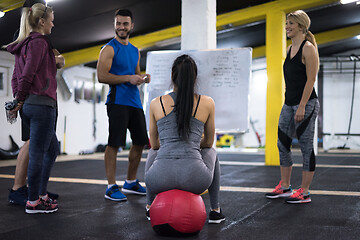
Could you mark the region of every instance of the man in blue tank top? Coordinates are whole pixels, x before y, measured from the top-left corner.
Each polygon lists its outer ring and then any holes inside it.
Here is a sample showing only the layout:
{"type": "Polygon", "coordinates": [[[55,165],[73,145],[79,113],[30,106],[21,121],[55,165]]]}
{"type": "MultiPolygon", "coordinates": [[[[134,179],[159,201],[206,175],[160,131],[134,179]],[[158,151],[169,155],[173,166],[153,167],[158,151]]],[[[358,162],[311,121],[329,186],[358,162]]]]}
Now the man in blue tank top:
{"type": "Polygon", "coordinates": [[[149,143],[146,127],[144,114],[140,98],[139,90],[137,86],[146,83],[150,83],[150,74],[140,74],[140,54],[138,49],[129,42],[129,35],[134,26],[131,12],[126,9],[121,9],[116,11],[114,25],[116,36],[102,48],[99,58],[97,68],[98,79],[100,83],[109,84],[110,88],[106,101],[109,124],[109,131],[108,144],[105,151],[105,169],[108,182],[108,186],[104,198],[115,201],[122,201],[127,200],[126,196],[121,192],[115,180],[116,170],[116,158],[118,150],[120,146],[125,146],[127,129],[129,129],[131,135],[132,143],[129,154],[129,162],[127,174],[127,178],[123,186],[122,191],[128,193],[146,195],[146,190],[139,183],[136,174],[144,146],[149,143]]]}

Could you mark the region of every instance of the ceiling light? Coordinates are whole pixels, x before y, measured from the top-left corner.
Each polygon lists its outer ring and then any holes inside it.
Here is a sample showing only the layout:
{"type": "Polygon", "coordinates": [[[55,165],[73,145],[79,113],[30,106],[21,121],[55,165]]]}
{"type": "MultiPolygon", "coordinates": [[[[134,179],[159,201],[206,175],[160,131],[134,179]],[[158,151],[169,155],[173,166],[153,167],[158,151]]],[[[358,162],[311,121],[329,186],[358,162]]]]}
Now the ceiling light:
{"type": "Polygon", "coordinates": [[[359,0],[340,0],[341,4],[346,4],[354,2],[357,2],[359,0]]]}
{"type": "Polygon", "coordinates": [[[5,14],[5,12],[1,11],[0,12],[0,18],[2,18],[5,14]]]}
{"type": "Polygon", "coordinates": [[[45,0],[46,4],[47,7],[48,3],[55,1],[56,0],[45,0]]]}

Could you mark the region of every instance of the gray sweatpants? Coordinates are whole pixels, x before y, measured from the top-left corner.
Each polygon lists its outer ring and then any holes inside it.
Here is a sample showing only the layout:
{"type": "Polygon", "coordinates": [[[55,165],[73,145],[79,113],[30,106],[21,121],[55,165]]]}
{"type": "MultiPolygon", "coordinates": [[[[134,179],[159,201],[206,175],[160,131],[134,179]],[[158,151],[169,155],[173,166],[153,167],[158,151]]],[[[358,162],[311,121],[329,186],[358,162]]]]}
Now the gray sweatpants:
{"type": "Polygon", "coordinates": [[[157,150],[150,149],[148,155],[145,168],[145,177],[147,192],[147,204],[150,206],[157,194],[168,190],[177,189],[190,192],[197,194],[200,194],[208,188],[209,192],[211,209],[215,209],[219,207],[220,175],[220,167],[218,158],[214,148],[207,148],[201,150],[202,159],[161,159],[155,160],[157,155],[157,150]]]}
{"type": "Polygon", "coordinates": [[[318,114],[320,106],[317,98],[309,100],[305,107],[305,112],[304,119],[300,122],[296,123],[294,119],[295,114],[298,108],[298,105],[293,106],[283,105],[280,115],[278,129],[278,146],[280,157],[280,165],[285,167],[292,166],[291,147],[292,139],[295,132],[299,142],[303,158],[303,171],[315,171],[315,166],[316,164],[313,146],[315,124],[316,118],[318,114]]]}

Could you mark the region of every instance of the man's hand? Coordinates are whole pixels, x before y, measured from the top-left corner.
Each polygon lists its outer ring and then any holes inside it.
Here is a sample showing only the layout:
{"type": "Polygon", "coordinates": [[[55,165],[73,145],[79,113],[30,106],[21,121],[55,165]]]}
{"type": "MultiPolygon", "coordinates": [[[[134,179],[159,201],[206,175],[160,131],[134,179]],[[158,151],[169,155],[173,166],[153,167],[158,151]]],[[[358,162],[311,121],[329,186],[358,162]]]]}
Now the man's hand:
{"type": "Polygon", "coordinates": [[[146,74],[142,75],[143,78],[145,83],[150,83],[151,79],[151,78],[150,74],[146,74]]]}
{"type": "Polygon", "coordinates": [[[145,78],[144,80],[143,76],[137,75],[131,75],[129,78],[129,82],[133,85],[140,85],[144,83],[145,82],[145,78]]]}

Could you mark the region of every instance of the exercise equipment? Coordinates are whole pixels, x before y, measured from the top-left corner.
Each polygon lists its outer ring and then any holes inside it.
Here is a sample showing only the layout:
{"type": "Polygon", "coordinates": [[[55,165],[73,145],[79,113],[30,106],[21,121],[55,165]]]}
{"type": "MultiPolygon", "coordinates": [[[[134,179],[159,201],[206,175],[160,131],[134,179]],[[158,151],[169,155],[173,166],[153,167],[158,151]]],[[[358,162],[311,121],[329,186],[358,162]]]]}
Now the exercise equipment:
{"type": "Polygon", "coordinates": [[[232,145],[234,141],[234,137],[233,135],[225,134],[221,134],[217,136],[216,147],[220,147],[224,148],[227,147],[231,147],[231,145],[232,145]]]}
{"type": "Polygon", "coordinates": [[[158,234],[164,236],[179,236],[196,235],[202,230],[207,216],[204,203],[202,197],[199,195],[176,189],[158,193],[150,208],[150,220],[154,231],[158,234]]]}
{"type": "Polygon", "coordinates": [[[11,135],[9,135],[9,136],[11,143],[11,148],[8,150],[7,150],[0,148],[0,160],[3,160],[16,159],[18,154],[19,154],[20,149],[19,148],[15,141],[13,139],[11,135]]]}

